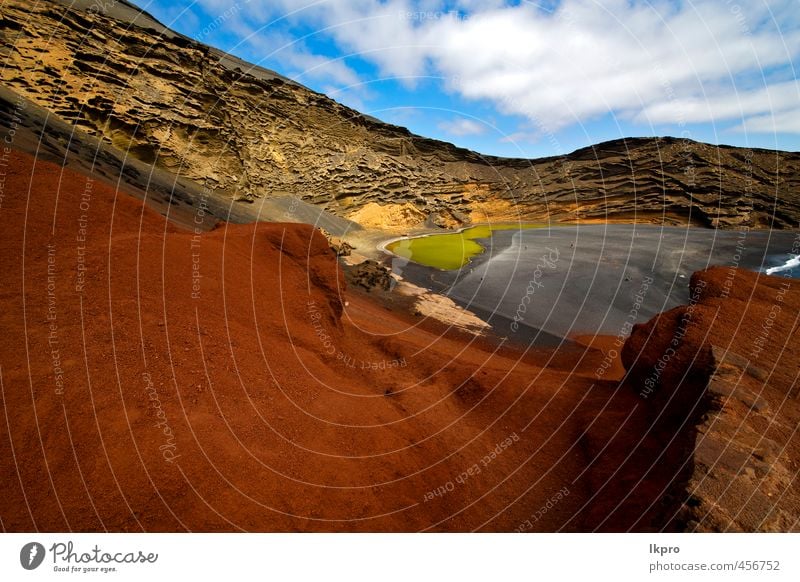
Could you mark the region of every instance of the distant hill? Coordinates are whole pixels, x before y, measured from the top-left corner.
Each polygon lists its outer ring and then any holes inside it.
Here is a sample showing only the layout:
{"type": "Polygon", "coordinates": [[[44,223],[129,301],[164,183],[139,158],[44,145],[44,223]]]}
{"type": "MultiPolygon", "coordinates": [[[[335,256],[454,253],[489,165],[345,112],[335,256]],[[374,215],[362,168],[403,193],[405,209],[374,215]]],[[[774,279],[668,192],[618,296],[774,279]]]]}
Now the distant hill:
{"type": "Polygon", "coordinates": [[[433,225],[456,226],[465,222],[502,219],[598,220],[685,223],[724,228],[741,226],[791,228],[800,225],[800,154],[715,146],[677,138],[635,138],[602,143],[564,156],[530,160],[490,157],[410,133],[407,129],[375,120],[272,72],[246,63],[170,30],[128,2],[46,0],[34,3],[12,0],[0,6],[0,37],[2,41],[2,84],[141,161],[193,181],[233,201],[251,202],[259,198],[293,195],[343,217],[372,204],[414,205],[433,225]]]}

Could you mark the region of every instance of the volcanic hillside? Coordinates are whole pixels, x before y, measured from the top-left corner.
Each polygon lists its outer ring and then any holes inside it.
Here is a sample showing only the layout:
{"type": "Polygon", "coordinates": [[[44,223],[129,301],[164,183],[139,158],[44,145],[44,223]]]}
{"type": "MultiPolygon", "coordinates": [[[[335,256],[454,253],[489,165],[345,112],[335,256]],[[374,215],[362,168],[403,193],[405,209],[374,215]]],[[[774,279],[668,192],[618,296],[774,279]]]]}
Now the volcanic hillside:
{"type": "MultiPolygon", "coordinates": [[[[178,229],[141,202],[92,178],[15,151],[6,152],[2,200],[0,350],[0,459],[2,528],[7,531],[178,531],[396,531],[441,530],[556,531],[701,529],[789,530],[798,528],[797,473],[797,318],[800,290],[785,280],[720,269],[693,278],[697,303],[687,319],[683,307],[636,328],[622,355],[632,374],[620,385],[621,369],[600,337],[596,348],[565,347],[559,350],[516,351],[391,310],[365,295],[345,289],[336,258],[324,237],[309,226],[258,222],[250,225],[222,224],[210,231],[178,229]],[[658,362],[683,321],[688,329],[677,353],[663,369],[658,362]],[[776,301],[787,313],[774,318],[776,301]],[[647,380],[658,367],[657,386],[647,380]]],[[[207,217],[197,208],[198,225],[207,217]]]]}
{"type": "MultiPolygon", "coordinates": [[[[141,202],[94,179],[12,150],[2,159],[6,169],[2,202],[0,348],[0,457],[2,529],[9,531],[178,531],[344,531],[488,530],[529,531],[656,530],[681,527],[674,519],[690,476],[694,425],[687,421],[652,430],[652,406],[616,383],[621,371],[617,362],[609,371],[604,350],[575,347],[524,353],[390,310],[361,293],[345,290],[338,263],[325,238],[309,226],[258,222],[248,225],[222,224],[210,231],[178,229],[141,202]]],[[[199,226],[207,216],[200,207],[195,214],[199,226]]]]}
{"type": "MultiPolygon", "coordinates": [[[[572,494],[536,528],[588,527],[578,515],[585,490],[573,482],[589,460],[571,448],[598,398],[608,402],[614,390],[590,388],[598,354],[578,352],[587,372],[571,374],[563,359],[548,371],[514,353],[442,330],[431,331],[355,294],[345,294],[337,261],[325,238],[309,226],[281,224],[222,225],[209,232],[179,229],[140,202],[91,178],[12,150],[4,159],[7,169],[0,217],[5,225],[0,250],[2,312],[0,350],[3,421],[0,430],[0,471],[4,493],[0,503],[3,530],[50,530],[323,530],[514,529],[568,483],[572,494]]],[[[204,210],[197,209],[198,225],[205,219],[204,210]]],[[[619,405],[633,407],[632,397],[619,405]]]]}
{"type": "Polygon", "coordinates": [[[717,147],[671,139],[621,141],[539,161],[488,159],[365,117],[278,75],[251,66],[167,30],[127,2],[49,1],[0,5],[4,58],[1,89],[0,230],[0,529],[7,531],[629,531],[795,531],[800,528],[798,412],[800,290],[796,282],[725,268],[698,273],[691,279],[691,303],[634,328],[630,339],[595,337],[555,349],[512,347],[497,339],[461,333],[345,285],[338,260],[325,237],[310,225],[256,220],[320,222],[341,233],[357,227],[342,217],[368,218],[379,213],[453,225],[465,220],[509,217],[673,221],[710,225],[797,226],[798,155],[717,147]]]}
{"type": "MultiPolygon", "coordinates": [[[[246,63],[176,33],[125,1],[101,3],[85,0],[7,1],[0,6],[0,37],[2,41],[2,82],[19,94],[145,162],[194,181],[233,201],[294,194],[340,215],[371,220],[379,210],[376,205],[393,205],[394,216],[404,216],[400,229],[427,219],[435,225],[454,226],[465,222],[504,219],[602,220],[689,223],[707,226],[797,227],[800,220],[800,154],[713,146],[682,139],[628,139],[605,143],[558,157],[534,160],[496,159],[418,136],[358,113],[277,74],[246,63]]],[[[255,212],[253,207],[236,213],[255,212]]]]}

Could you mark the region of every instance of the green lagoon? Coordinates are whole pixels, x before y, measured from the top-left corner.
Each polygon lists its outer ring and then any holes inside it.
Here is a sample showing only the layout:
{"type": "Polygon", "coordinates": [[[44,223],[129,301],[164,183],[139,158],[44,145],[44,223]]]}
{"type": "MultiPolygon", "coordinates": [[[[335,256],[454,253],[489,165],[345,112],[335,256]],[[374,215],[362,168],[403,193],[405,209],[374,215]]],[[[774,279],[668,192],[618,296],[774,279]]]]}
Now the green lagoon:
{"type": "Polygon", "coordinates": [[[490,238],[493,231],[506,230],[522,230],[547,227],[547,224],[529,223],[500,223],[474,226],[457,232],[442,234],[425,235],[395,241],[387,245],[386,249],[396,255],[423,265],[444,270],[452,270],[460,268],[467,264],[472,258],[484,252],[485,248],[477,240],[490,238]]]}

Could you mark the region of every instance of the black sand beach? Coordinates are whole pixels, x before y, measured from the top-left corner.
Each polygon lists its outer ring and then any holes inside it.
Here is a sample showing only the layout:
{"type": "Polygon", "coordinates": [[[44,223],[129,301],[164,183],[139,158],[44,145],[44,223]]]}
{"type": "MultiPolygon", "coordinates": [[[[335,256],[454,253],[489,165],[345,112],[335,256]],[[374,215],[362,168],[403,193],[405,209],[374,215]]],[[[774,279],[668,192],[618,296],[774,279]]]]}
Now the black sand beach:
{"type": "MultiPolygon", "coordinates": [[[[599,334],[626,335],[633,324],[646,321],[658,313],[689,301],[688,283],[691,273],[712,266],[734,266],[757,271],[784,264],[797,249],[800,233],[789,231],[748,230],[730,231],[643,225],[587,225],[583,226],[563,226],[521,231],[496,231],[490,240],[481,240],[488,250],[460,270],[443,271],[393,259],[393,269],[402,269],[402,276],[410,281],[445,293],[459,304],[488,319],[498,335],[521,342],[548,345],[570,336],[599,334]]],[[[797,276],[796,269],[780,273],[785,276],[797,276]]]]}

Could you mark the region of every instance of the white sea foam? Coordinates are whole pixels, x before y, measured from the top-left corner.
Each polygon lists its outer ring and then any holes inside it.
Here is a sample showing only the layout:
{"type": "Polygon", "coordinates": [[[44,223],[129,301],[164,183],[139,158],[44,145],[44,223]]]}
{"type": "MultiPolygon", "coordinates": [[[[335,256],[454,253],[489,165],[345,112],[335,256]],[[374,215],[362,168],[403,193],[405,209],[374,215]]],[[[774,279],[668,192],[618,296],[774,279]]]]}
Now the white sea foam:
{"type": "Polygon", "coordinates": [[[800,266],[800,254],[790,259],[782,265],[766,269],[766,274],[770,275],[792,269],[800,266]]]}

